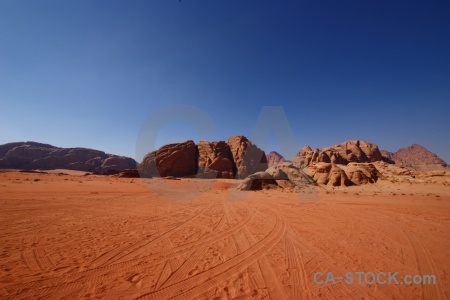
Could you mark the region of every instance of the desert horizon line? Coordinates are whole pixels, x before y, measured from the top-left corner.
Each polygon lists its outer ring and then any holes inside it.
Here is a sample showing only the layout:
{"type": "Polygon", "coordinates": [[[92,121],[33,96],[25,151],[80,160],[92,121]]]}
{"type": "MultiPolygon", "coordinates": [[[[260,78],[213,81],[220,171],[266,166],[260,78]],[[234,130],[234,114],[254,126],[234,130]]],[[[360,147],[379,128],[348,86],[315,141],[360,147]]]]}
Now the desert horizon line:
{"type": "MultiPolygon", "coordinates": [[[[434,154],[448,165],[448,162],[435,152],[422,144],[416,142],[409,144],[411,145],[404,146],[394,150],[388,150],[388,147],[380,147],[378,143],[359,138],[360,139],[347,139],[340,143],[331,143],[325,147],[313,147],[308,144],[305,144],[298,149],[295,153],[292,159],[280,152],[283,151],[272,149],[267,149],[267,147],[262,146],[255,144],[256,146],[260,147],[267,155],[272,152],[275,152],[283,157],[284,159],[291,160],[305,147],[310,147],[312,150],[329,148],[333,146],[346,143],[352,141],[362,141],[370,143],[376,145],[380,151],[397,152],[402,149],[408,148],[415,145],[425,148],[428,151],[434,154]]],[[[23,143],[34,143],[53,147],[58,148],[90,149],[91,150],[101,151],[109,155],[119,156],[126,157],[134,159],[138,164],[139,162],[135,155],[113,153],[94,146],[62,146],[56,145],[52,143],[29,140],[22,141],[16,141],[8,142],[0,144],[2,146],[10,144],[23,143]]],[[[192,139],[188,138],[183,140],[170,142],[160,145],[153,150],[149,150],[149,152],[156,151],[162,147],[168,145],[181,143],[192,140],[196,145],[200,142],[215,142],[228,141],[225,139],[207,140],[198,139],[200,140],[192,139]]],[[[241,136],[246,138],[253,143],[251,139],[246,136],[242,134],[228,136],[230,137],[227,138],[241,136]]],[[[139,160],[142,161],[143,157],[139,160]]]]}

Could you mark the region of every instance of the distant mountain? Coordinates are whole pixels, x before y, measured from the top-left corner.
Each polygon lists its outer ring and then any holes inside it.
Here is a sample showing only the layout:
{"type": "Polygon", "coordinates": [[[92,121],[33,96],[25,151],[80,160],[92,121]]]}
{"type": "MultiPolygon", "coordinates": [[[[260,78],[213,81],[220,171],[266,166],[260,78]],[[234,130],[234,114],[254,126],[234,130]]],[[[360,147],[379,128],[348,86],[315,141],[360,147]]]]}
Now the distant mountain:
{"type": "Polygon", "coordinates": [[[281,162],[286,162],[286,161],[282,155],[275,151],[273,151],[266,155],[268,164],[269,166],[270,167],[277,164],[281,162]]]}
{"type": "Polygon", "coordinates": [[[84,148],[63,148],[57,147],[47,144],[32,142],[16,142],[0,145],[0,169],[64,169],[79,170],[89,172],[93,172],[106,173],[115,171],[119,172],[125,169],[135,169],[137,164],[135,160],[129,157],[107,154],[102,151],[84,148]]]}
{"type": "Polygon", "coordinates": [[[412,170],[419,171],[446,170],[450,170],[450,168],[445,161],[440,158],[435,154],[428,150],[424,147],[418,144],[414,144],[408,147],[399,149],[397,152],[390,152],[385,150],[381,150],[382,155],[384,161],[397,164],[408,168],[412,170]]]}

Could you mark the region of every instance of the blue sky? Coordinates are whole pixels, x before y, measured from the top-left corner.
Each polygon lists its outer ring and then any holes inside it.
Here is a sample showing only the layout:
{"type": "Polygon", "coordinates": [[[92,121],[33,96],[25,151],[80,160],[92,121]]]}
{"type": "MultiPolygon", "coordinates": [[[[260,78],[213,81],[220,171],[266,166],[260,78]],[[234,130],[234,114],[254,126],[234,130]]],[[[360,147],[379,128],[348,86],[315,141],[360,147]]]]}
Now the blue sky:
{"type": "MultiPolygon", "coordinates": [[[[232,135],[252,135],[262,106],[283,106],[297,143],[283,153],[288,159],[304,145],[321,148],[351,139],[361,139],[373,142],[391,152],[418,142],[450,163],[450,100],[450,4],[444,1],[176,1],[14,1],[2,0],[0,6],[0,143],[30,140],[66,147],[81,146],[134,157],[138,132],[148,116],[171,104],[188,104],[205,111],[216,125],[216,132],[204,135],[198,133],[192,124],[179,121],[169,122],[158,134],[157,145],[189,139],[200,140],[225,140],[232,135]]],[[[282,148],[273,140],[264,150],[278,150],[282,148]]]]}

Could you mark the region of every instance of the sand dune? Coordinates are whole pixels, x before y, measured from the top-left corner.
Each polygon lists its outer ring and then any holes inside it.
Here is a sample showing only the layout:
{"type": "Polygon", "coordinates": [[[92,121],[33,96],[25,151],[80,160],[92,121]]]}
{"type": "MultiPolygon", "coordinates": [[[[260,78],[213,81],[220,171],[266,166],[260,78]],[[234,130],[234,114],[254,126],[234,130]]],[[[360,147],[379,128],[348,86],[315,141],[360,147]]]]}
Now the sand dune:
{"type": "Polygon", "coordinates": [[[131,179],[102,176],[85,176],[8,172],[2,172],[0,176],[0,299],[77,299],[81,298],[134,299],[380,299],[444,299],[450,297],[450,260],[448,256],[450,224],[450,190],[447,185],[380,182],[372,185],[336,188],[316,187],[317,200],[307,201],[296,193],[277,190],[242,192],[246,199],[235,201],[230,196],[238,183],[231,180],[195,180],[131,179]],[[341,281],[334,284],[318,284],[314,282],[314,274],[332,272],[337,276],[356,271],[373,272],[399,272],[398,278],[408,274],[434,274],[438,279],[436,285],[394,284],[347,284],[341,281]],[[191,193],[192,199],[184,199],[191,193]]]}

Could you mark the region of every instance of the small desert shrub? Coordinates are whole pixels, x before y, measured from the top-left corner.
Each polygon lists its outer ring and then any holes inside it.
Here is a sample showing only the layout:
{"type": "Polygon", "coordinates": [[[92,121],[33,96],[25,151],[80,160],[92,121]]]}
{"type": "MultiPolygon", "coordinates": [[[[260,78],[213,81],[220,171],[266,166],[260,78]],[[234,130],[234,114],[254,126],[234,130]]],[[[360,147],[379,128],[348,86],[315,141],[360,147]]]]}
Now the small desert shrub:
{"type": "Polygon", "coordinates": [[[34,182],[36,182],[40,181],[40,179],[34,179],[34,182]]]}

